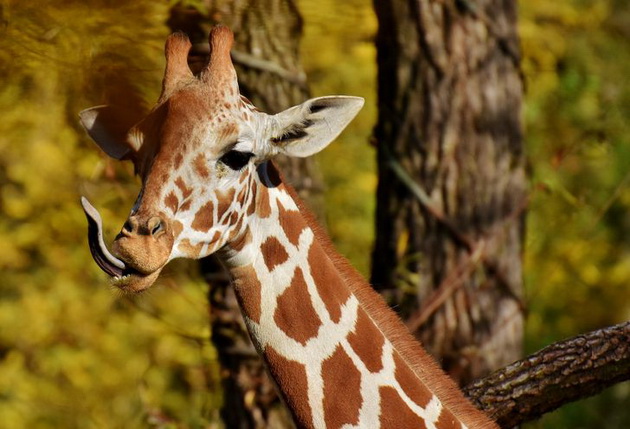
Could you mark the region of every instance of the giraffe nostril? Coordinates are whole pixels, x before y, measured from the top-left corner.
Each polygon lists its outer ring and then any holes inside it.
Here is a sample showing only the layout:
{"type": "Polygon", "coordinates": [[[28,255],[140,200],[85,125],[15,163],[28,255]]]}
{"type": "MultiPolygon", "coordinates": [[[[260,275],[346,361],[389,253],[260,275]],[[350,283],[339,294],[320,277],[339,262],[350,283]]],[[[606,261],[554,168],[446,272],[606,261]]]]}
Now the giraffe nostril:
{"type": "Polygon", "coordinates": [[[161,219],[158,217],[154,217],[149,220],[149,221],[147,225],[147,229],[149,230],[151,235],[154,236],[158,235],[160,232],[164,231],[163,223],[161,219]]]}
{"type": "Polygon", "coordinates": [[[129,221],[131,220],[127,220],[124,224],[122,228],[122,232],[125,233],[132,233],[134,228],[132,222],[129,221]]]}
{"type": "Polygon", "coordinates": [[[129,217],[123,225],[123,226],[119,235],[129,237],[138,232],[138,222],[136,218],[134,217],[129,217]]]}

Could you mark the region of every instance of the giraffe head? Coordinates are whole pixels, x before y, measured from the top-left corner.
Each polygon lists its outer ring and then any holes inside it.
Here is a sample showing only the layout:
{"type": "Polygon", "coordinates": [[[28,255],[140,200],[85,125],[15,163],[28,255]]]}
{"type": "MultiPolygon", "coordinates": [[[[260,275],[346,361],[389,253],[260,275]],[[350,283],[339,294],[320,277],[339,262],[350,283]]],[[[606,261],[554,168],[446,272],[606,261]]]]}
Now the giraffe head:
{"type": "Polygon", "coordinates": [[[114,279],[114,283],[123,290],[137,292],[150,287],[168,262],[176,257],[199,258],[209,255],[240,239],[256,209],[256,186],[271,186],[261,178],[267,161],[279,154],[297,157],[309,156],[321,150],[336,138],[363,106],[363,98],[339,96],[315,98],[277,114],[269,115],[255,109],[239,92],[236,74],[230,57],[233,35],[227,27],[217,26],[210,33],[210,58],[206,67],[196,76],[188,69],[187,56],[191,45],[187,37],[181,33],[170,35],[165,44],[166,65],[161,94],[156,105],[144,119],[135,124],[125,124],[115,110],[107,106],[94,107],[80,113],[81,122],[94,141],[111,157],[121,160],[131,160],[142,181],[142,188],[128,218],[114,242],[111,253],[104,243],[100,216],[84,197],[82,203],[88,219],[90,249],[97,264],[114,279]]]}

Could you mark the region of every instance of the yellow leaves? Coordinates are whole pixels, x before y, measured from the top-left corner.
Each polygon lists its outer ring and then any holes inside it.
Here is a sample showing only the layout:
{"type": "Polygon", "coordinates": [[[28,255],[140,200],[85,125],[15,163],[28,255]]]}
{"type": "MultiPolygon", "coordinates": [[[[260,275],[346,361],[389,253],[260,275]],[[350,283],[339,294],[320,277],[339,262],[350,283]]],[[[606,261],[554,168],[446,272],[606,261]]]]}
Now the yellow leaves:
{"type": "Polygon", "coordinates": [[[365,105],[357,117],[334,143],[317,156],[327,187],[325,196],[326,204],[327,227],[339,250],[365,275],[369,275],[370,253],[373,236],[374,191],[376,186],[375,161],[374,149],[368,144],[376,117],[376,52],[373,40],[377,29],[375,14],[366,0],[336,1],[332,0],[314,1],[300,0],[299,7],[305,19],[304,36],[301,49],[301,59],[307,73],[310,86],[314,95],[344,94],[361,96],[366,99],[365,105]]]}
{"type": "MultiPolygon", "coordinates": [[[[127,166],[117,166],[107,182],[103,182],[107,164],[79,127],[76,114],[79,110],[104,101],[103,94],[109,90],[137,104],[145,96],[150,104],[159,92],[163,40],[168,31],[164,26],[167,4],[146,2],[101,2],[94,0],[86,2],[4,2],[2,12],[8,22],[0,39],[0,112],[0,271],[0,350],[0,419],[2,427],[144,427],[145,412],[137,391],[149,367],[167,382],[155,389],[156,407],[163,407],[166,390],[180,406],[194,402],[188,381],[177,382],[177,371],[183,367],[212,366],[205,355],[201,356],[198,343],[183,338],[179,329],[208,339],[204,289],[184,276],[178,279],[180,293],[194,294],[190,301],[155,293],[164,303],[150,308],[155,317],[146,315],[147,309],[131,307],[126,300],[117,299],[106,278],[91,260],[85,236],[87,226],[78,201],[80,193],[91,193],[107,203],[103,216],[112,235],[133,203],[138,187],[127,166]],[[103,76],[113,70],[117,76],[103,76]]],[[[186,410],[190,418],[218,405],[218,397],[205,393],[212,401],[186,410]]],[[[151,296],[139,299],[151,304],[151,296]]]]}

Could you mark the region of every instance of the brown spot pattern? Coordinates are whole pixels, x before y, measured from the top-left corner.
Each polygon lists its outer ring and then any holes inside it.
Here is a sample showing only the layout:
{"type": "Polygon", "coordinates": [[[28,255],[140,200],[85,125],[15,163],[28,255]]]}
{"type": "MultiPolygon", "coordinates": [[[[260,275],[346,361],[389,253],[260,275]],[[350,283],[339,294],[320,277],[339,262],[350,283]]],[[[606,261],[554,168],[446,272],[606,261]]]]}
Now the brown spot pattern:
{"type": "Polygon", "coordinates": [[[333,322],[338,323],[341,317],[341,306],[347,301],[351,294],[350,290],[338,273],[332,262],[328,257],[321,246],[316,242],[311,245],[309,250],[308,259],[309,266],[319,294],[321,296],[333,322]]]}
{"type": "Polygon", "coordinates": [[[235,212],[232,213],[229,218],[229,224],[231,225],[236,225],[239,219],[239,213],[235,211],[235,212]]]}
{"type": "Polygon", "coordinates": [[[192,193],[192,189],[188,187],[184,181],[181,177],[178,177],[175,181],[176,186],[181,190],[182,196],[183,199],[187,199],[192,193]]]}
{"type": "Polygon", "coordinates": [[[379,371],[383,368],[382,357],[382,351],[385,340],[383,335],[363,309],[359,307],[355,329],[348,336],[348,341],[355,352],[365,365],[368,370],[374,373],[379,371]]]}
{"type": "Polygon", "coordinates": [[[200,208],[195,215],[195,217],[191,225],[192,228],[198,231],[204,232],[208,232],[213,225],[213,210],[214,206],[212,201],[208,201],[205,205],[200,208]]]}
{"type": "Polygon", "coordinates": [[[284,247],[279,241],[278,239],[272,236],[268,238],[261,246],[261,251],[265,264],[270,272],[274,269],[274,267],[283,263],[288,260],[289,256],[284,247]]]}
{"type": "Polygon", "coordinates": [[[256,199],[255,197],[251,199],[247,208],[247,215],[250,216],[256,211],[256,199]]]}
{"type": "Polygon", "coordinates": [[[322,377],[324,382],[323,391],[323,399],[324,417],[327,428],[339,428],[345,424],[356,425],[359,420],[359,414],[363,400],[360,389],[361,387],[361,375],[359,371],[353,363],[351,359],[341,346],[337,346],[334,353],[322,363],[322,377]],[[339,388],[343,388],[343,397],[340,401],[339,388]]]}
{"type": "Polygon", "coordinates": [[[258,193],[257,209],[257,213],[260,218],[268,218],[271,214],[271,207],[268,189],[263,186],[261,186],[258,193]]]}
{"type": "Polygon", "coordinates": [[[396,390],[389,386],[382,386],[379,388],[381,413],[380,414],[380,425],[381,429],[399,429],[403,428],[426,429],[424,421],[411,410],[398,394],[396,390]]]}
{"type": "Polygon", "coordinates": [[[290,285],[277,299],[277,306],[274,315],[274,319],[279,329],[286,333],[286,335],[302,344],[306,344],[309,339],[316,336],[322,323],[313,306],[311,300],[303,274],[301,269],[297,267],[290,285]]]}
{"type": "Polygon", "coordinates": [[[236,192],[235,188],[231,188],[225,192],[219,191],[217,195],[218,203],[217,213],[219,220],[225,212],[229,209],[234,198],[236,192]]]}
{"type": "Polygon", "coordinates": [[[189,210],[191,206],[193,199],[189,199],[185,201],[184,201],[179,208],[178,211],[183,212],[189,210]]]}
{"type": "Polygon", "coordinates": [[[183,161],[183,157],[181,153],[178,153],[175,158],[174,163],[174,167],[175,169],[179,169],[183,161]]]}
{"type": "Polygon", "coordinates": [[[194,245],[187,239],[183,239],[178,246],[180,251],[181,251],[191,258],[196,258],[199,256],[204,245],[204,243],[199,243],[194,245]]]}
{"type": "Polygon", "coordinates": [[[219,241],[219,240],[221,236],[221,232],[216,230],[212,237],[210,241],[209,242],[210,245],[214,244],[219,241]]]}
{"type": "Polygon", "coordinates": [[[421,382],[417,376],[405,363],[400,357],[397,352],[393,354],[395,366],[395,378],[407,396],[417,404],[422,407],[426,407],[434,395],[421,382]]]}
{"type": "Polygon", "coordinates": [[[183,230],[184,227],[182,223],[178,221],[173,221],[172,225],[173,235],[176,238],[180,235],[183,230]]]}
{"type": "Polygon", "coordinates": [[[438,420],[435,424],[437,429],[461,429],[462,425],[449,410],[443,407],[440,415],[438,420]]]}
{"type": "Polygon", "coordinates": [[[278,202],[279,214],[279,220],[281,228],[283,229],[288,239],[294,246],[298,246],[300,234],[306,227],[306,223],[299,211],[290,211],[285,209],[280,202],[278,202]]]}
{"type": "Polygon", "coordinates": [[[209,175],[209,171],[206,165],[206,159],[203,153],[199,153],[195,158],[193,162],[193,165],[196,172],[201,178],[207,178],[209,175]]]}
{"type": "MultiPolygon", "coordinates": [[[[240,252],[247,244],[251,243],[252,239],[251,232],[248,225],[246,226],[244,231],[230,243],[230,247],[235,251],[240,252]]],[[[240,229],[237,225],[237,230],[240,229]]]]}
{"type": "Polygon", "coordinates": [[[263,356],[267,363],[269,371],[283,393],[284,399],[288,407],[292,414],[298,428],[309,428],[313,426],[312,417],[312,412],[309,404],[307,395],[308,387],[308,382],[305,369],[303,365],[295,361],[288,360],[282,356],[271,347],[266,347],[263,352],[263,356]]]}
{"type": "Polygon", "coordinates": [[[244,315],[256,323],[260,323],[261,309],[261,297],[262,287],[257,275],[251,264],[246,266],[239,268],[233,270],[234,279],[234,286],[236,295],[244,315]]]}
{"type": "Polygon", "coordinates": [[[245,201],[245,199],[247,192],[248,188],[246,187],[242,187],[237,196],[237,201],[241,203],[241,205],[243,205],[245,201]]]}
{"type": "Polygon", "coordinates": [[[169,208],[173,213],[176,213],[178,208],[179,203],[178,199],[174,193],[175,192],[170,192],[165,198],[164,203],[168,209],[169,208]]]}

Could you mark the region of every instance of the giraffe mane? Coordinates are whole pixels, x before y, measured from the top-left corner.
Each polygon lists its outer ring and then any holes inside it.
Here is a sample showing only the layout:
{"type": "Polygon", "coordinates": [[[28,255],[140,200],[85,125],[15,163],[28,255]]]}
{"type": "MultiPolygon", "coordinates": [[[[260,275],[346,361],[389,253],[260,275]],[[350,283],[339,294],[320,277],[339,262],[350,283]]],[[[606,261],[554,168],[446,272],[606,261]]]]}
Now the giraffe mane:
{"type": "MultiPolygon", "coordinates": [[[[415,339],[393,310],[388,306],[384,300],[371,286],[343,255],[339,254],[327,233],[323,229],[311,211],[298,195],[294,188],[285,182],[282,174],[278,172],[287,191],[294,200],[308,225],[313,231],[316,238],[335,267],[342,276],[351,291],[357,298],[361,306],[375,325],[392,344],[402,359],[425,384],[430,391],[439,397],[446,407],[469,428],[476,428],[493,427],[491,420],[468,401],[456,384],[439,366],[435,360],[421,346],[420,342],[415,339]]],[[[274,164],[271,168],[277,170],[274,164]]]]}

